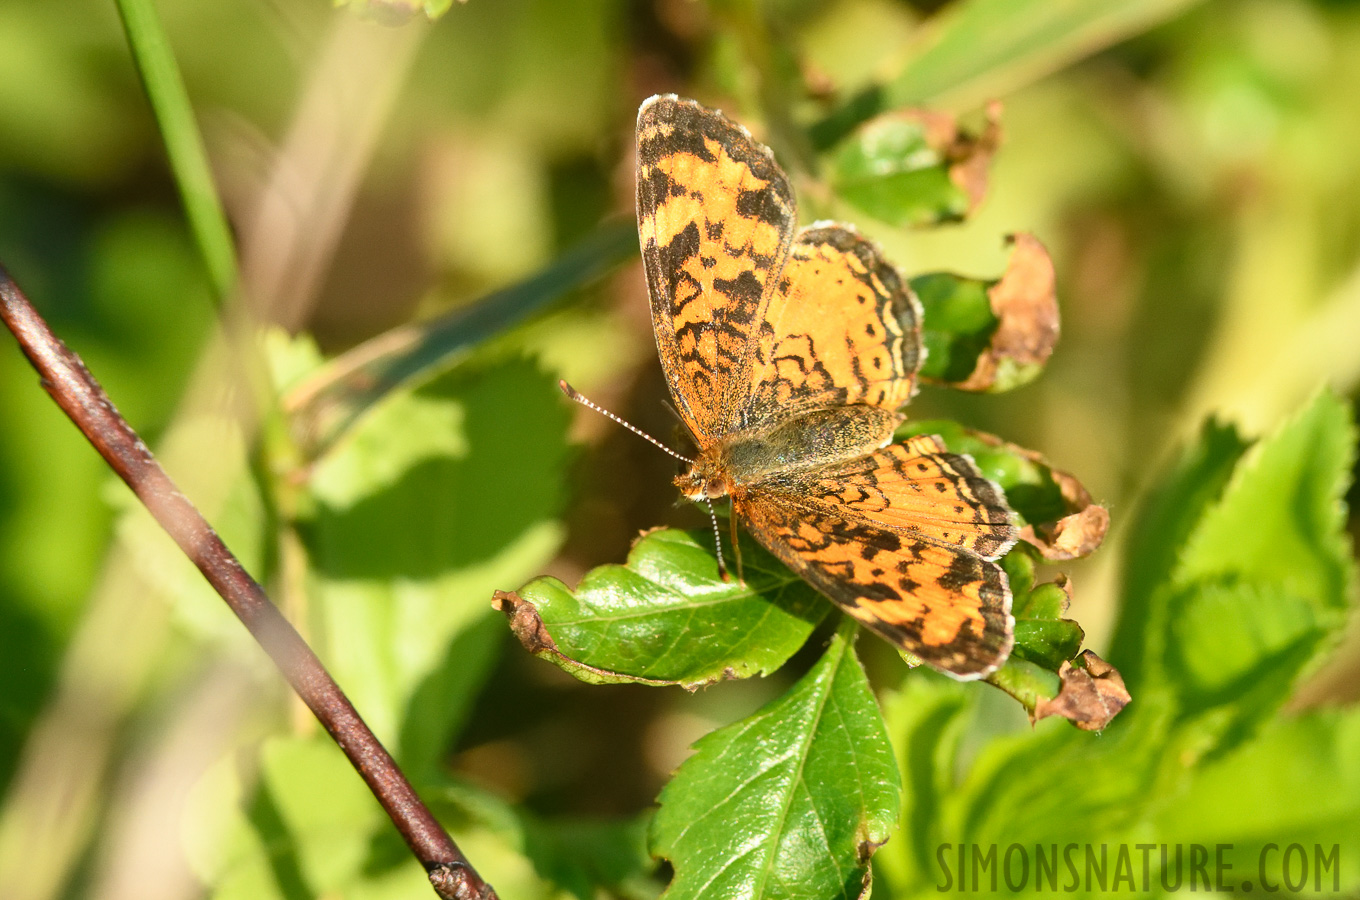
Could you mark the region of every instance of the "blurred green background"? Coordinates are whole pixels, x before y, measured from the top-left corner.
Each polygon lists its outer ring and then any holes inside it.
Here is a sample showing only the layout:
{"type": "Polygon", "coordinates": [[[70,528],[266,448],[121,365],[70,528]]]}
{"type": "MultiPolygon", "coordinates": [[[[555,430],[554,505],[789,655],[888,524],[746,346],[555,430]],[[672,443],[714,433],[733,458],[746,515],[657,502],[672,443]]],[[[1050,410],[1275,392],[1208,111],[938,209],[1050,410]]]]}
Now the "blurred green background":
{"type": "MultiPolygon", "coordinates": [[[[1034,231],[1057,265],[1064,337],[1042,379],[999,397],[923,390],[911,414],[956,419],[1037,450],[1080,477],[1116,523],[1107,548],[1068,569],[1089,645],[1100,649],[1113,627],[1121,529],[1142,490],[1211,413],[1254,435],[1270,430],[1326,382],[1354,405],[1360,371],[1360,4],[1303,0],[1017,4],[882,0],[468,0],[432,24],[301,0],[156,4],[190,95],[241,259],[240,307],[277,328],[262,345],[282,393],[316,372],[317,362],[412,320],[428,320],[528,278],[613,223],[631,224],[633,119],[642,98],[670,91],[720,107],[767,139],[795,175],[806,210],[856,221],[906,273],[944,269],[995,278],[1007,261],[1004,234],[1034,231]],[[982,103],[1002,99],[1004,136],[984,205],[963,223],[921,230],[879,224],[826,194],[809,131],[873,81],[893,85],[888,104],[921,102],[979,123],[982,103]]],[[[309,467],[259,398],[258,360],[232,352],[113,3],[5,0],[0,18],[0,260],[319,649],[375,728],[416,768],[449,773],[537,816],[631,816],[648,806],[692,739],[777,695],[793,674],[687,694],[579,685],[520,651],[489,607],[490,593],[547,571],[573,584],[589,566],[622,559],[639,528],[702,520],[673,506],[671,461],[600,419],[575,419],[553,385],[563,375],[604,405],[664,438],[671,436],[639,265],[614,242],[591,257],[605,278],[555,277],[529,292],[533,315],[515,328],[456,328],[457,367],[383,403],[342,444],[309,467]]],[[[258,833],[269,816],[250,785],[269,784],[268,739],[312,729],[213,598],[151,533],[15,351],[0,354],[0,879],[19,897],[196,897],[227,866],[201,849],[223,833],[209,811],[244,795],[258,833]]],[[[1294,708],[1353,702],[1360,693],[1360,642],[1352,640],[1299,690],[1294,708]]],[[[467,852],[513,857],[489,826],[467,852]]],[[[540,882],[505,862],[503,897],[540,882]]],[[[353,851],[371,867],[393,849],[368,842],[353,851]]],[[[871,675],[892,659],[870,647],[871,675]]]]}

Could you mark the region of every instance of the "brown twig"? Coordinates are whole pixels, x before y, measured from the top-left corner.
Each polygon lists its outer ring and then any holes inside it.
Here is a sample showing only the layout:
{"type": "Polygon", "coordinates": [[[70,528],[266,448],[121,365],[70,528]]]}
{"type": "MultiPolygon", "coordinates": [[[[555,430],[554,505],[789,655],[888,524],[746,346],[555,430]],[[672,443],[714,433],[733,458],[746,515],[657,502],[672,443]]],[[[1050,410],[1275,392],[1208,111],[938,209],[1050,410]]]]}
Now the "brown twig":
{"type": "Polygon", "coordinates": [[[176,487],[79,358],[57,338],[0,265],[0,315],[41,377],[43,387],[191,560],[249,630],[356,768],[427,872],[437,893],[448,900],[496,900],[495,891],[481,878],[415,792],[386,749],[379,742],[313,652],[185,496],[176,487]]]}

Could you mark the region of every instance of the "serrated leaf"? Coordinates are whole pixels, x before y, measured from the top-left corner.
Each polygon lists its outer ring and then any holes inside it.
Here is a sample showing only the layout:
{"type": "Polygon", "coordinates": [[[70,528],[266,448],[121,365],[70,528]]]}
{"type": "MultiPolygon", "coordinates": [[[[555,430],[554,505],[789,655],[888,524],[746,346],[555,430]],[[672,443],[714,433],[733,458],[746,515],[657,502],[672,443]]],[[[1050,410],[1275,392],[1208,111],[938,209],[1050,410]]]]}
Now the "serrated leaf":
{"type": "Polygon", "coordinates": [[[1344,532],[1345,517],[1342,500],[1350,475],[1356,434],[1346,405],[1324,392],[1241,459],[1219,498],[1206,508],[1186,542],[1169,583],[1153,595],[1153,649],[1162,648],[1158,672],[1178,694],[1191,730],[1200,735],[1201,753],[1223,752],[1246,738],[1285,701],[1301,675],[1339,634],[1350,599],[1354,568],[1344,532]]]}
{"type": "Polygon", "coordinates": [[[766,674],[780,667],[804,642],[830,609],[829,602],[744,534],[741,543],[744,580],[722,581],[714,555],[711,532],[660,530],[644,535],[632,548],[626,566],[608,565],[589,571],[574,592],[554,578],[535,579],[517,593],[528,611],[507,600],[501,608],[508,613],[533,616],[515,623],[515,630],[528,647],[582,680],[596,683],[626,681],[694,686],[726,678],[766,674]]]}
{"type": "Polygon", "coordinates": [[[1299,664],[1310,657],[1328,632],[1327,620],[1307,600],[1269,585],[1232,580],[1214,581],[1195,582],[1174,604],[1175,614],[1170,617],[1166,659],[1167,675],[1175,683],[1185,705],[1191,710],[1225,702],[1240,702],[1255,683],[1268,678],[1277,682],[1277,704],[1291,686],[1299,664]],[[1282,663],[1287,671],[1277,671],[1282,663]]]}
{"type": "Polygon", "coordinates": [[[676,875],[665,895],[670,900],[744,898],[795,898],[860,897],[866,882],[868,857],[891,833],[897,821],[901,782],[881,714],[852,648],[854,625],[843,625],[819,661],[789,692],[751,716],[704,737],[662,793],[651,833],[652,852],[672,861],[676,875]]]}
{"type": "Polygon", "coordinates": [[[833,154],[828,174],[831,188],[853,206],[893,226],[921,226],[961,220],[975,208],[985,194],[989,164],[1000,140],[999,105],[990,107],[987,128],[979,137],[961,133],[953,116],[922,110],[905,110],[884,115],[868,123],[842,143],[833,154]]]}
{"type": "MultiPolygon", "coordinates": [[[[1084,633],[1079,624],[1064,617],[1070,602],[1067,579],[1060,577],[1059,581],[1035,585],[1035,571],[1039,555],[1037,550],[1027,545],[1017,545],[1002,561],[1012,593],[1012,613],[1015,619],[1015,642],[1012,659],[1025,660],[1057,674],[1064,662],[1074,658],[1081,649],[1084,633]]],[[[996,683],[1003,688],[1012,679],[1008,677],[996,683]]],[[[1032,713],[1032,703],[1022,701],[1032,713]]],[[[1045,679],[1047,683],[1056,685],[1056,681],[1045,679]]]]}
{"type": "Polygon", "coordinates": [[[1226,574],[1276,585],[1307,600],[1318,610],[1344,610],[1355,571],[1344,534],[1345,510],[1342,500],[1349,482],[1356,434],[1347,405],[1325,391],[1242,460],[1219,500],[1207,510],[1187,543],[1175,572],[1180,582],[1226,574]]]}
{"type": "Polygon", "coordinates": [[[1109,655],[1132,684],[1140,683],[1146,660],[1149,631],[1160,621],[1151,609],[1153,593],[1169,580],[1182,546],[1208,508],[1222,492],[1248,445],[1231,426],[1209,420],[1204,424],[1197,442],[1186,449],[1172,470],[1145,496],[1135,517],[1126,546],[1122,600],[1109,655]]]}

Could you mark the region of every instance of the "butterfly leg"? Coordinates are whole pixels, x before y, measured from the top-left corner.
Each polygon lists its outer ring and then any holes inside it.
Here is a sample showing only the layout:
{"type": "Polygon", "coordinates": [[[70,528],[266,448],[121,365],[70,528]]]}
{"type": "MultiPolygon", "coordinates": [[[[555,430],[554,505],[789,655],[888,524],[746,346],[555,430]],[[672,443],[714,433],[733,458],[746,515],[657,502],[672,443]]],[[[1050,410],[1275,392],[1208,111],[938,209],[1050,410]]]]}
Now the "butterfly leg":
{"type": "Polygon", "coordinates": [[[744,584],[744,576],[740,551],[738,518],[735,510],[730,504],[729,509],[730,541],[735,557],[738,581],[744,584]]]}

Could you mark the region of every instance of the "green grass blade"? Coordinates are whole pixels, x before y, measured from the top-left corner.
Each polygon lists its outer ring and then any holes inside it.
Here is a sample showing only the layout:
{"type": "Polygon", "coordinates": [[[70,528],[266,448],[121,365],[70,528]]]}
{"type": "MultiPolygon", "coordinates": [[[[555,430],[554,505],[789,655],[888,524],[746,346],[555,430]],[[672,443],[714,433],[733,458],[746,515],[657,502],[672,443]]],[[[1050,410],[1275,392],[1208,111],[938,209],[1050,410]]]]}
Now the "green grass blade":
{"type": "Polygon", "coordinates": [[[284,406],[292,418],[294,435],[308,458],[318,458],[365,413],[392,390],[446,368],[481,341],[517,323],[570,290],[598,277],[637,252],[637,233],[632,222],[604,226],[533,276],[431,321],[403,326],[381,334],[336,358],[284,397],[284,406]]]}
{"type": "Polygon", "coordinates": [[[1197,0],[969,0],[951,7],[934,22],[932,30],[892,79],[869,87],[813,129],[813,143],[824,149],[835,144],[859,123],[890,109],[923,105],[965,108],[1016,90],[1055,70],[1141,32],[1181,12],[1197,0]]]}
{"type": "Polygon", "coordinates": [[[234,245],[229,227],[213,181],[205,150],[180,72],[151,0],[116,0],[136,67],[150,101],[193,234],[220,302],[231,296],[235,289],[237,269],[234,245]]]}

